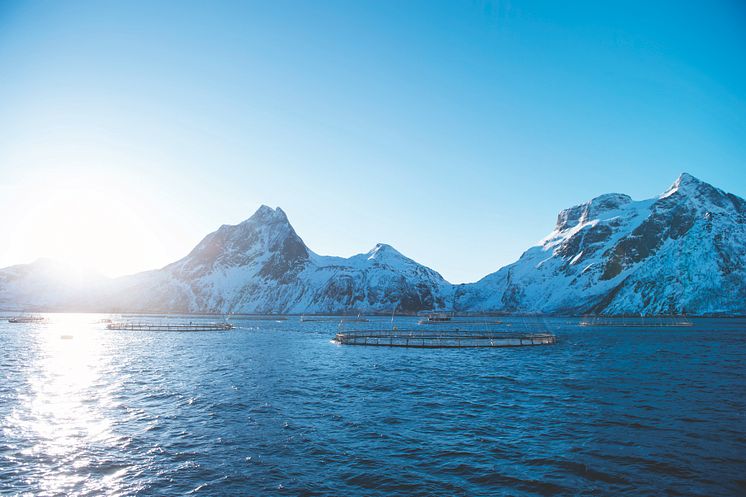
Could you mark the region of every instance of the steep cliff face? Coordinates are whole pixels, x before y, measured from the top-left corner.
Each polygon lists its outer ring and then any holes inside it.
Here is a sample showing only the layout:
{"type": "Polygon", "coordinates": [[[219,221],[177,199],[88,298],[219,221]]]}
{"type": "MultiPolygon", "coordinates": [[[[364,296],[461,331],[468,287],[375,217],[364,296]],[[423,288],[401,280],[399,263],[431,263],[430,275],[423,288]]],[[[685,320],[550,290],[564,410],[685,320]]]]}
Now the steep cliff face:
{"type": "Polygon", "coordinates": [[[514,312],[633,314],[710,313],[746,313],[746,273],[744,267],[746,256],[745,201],[683,173],[668,190],[657,198],[635,202],[625,195],[607,194],[559,213],[555,230],[537,245],[526,251],[519,260],[474,284],[459,286],[456,291],[457,308],[514,312]]]}

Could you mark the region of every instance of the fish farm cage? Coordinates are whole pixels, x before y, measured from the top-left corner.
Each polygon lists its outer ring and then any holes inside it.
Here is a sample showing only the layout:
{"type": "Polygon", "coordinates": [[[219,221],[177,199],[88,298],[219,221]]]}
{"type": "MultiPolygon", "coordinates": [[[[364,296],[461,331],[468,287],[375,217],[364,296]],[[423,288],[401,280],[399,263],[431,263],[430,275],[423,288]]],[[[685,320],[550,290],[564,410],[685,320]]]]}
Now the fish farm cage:
{"type": "Polygon", "coordinates": [[[416,323],[419,325],[446,325],[450,326],[463,325],[480,325],[484,326],[489,325],[497,325],[504,324],[503,320],[489,319],[480,319],[458,318],[453,318],[453,320],[445,321],[421,319],[416,323]]]}
{"type": "Polygon", "coordinates": [[[343,345],[383,346],[390,347],[431,348],[480,348],[513,347],[551,345],[556,343],[556,336],[551,333],[517,333],[482,331],[449,330],[445,331],[407,330],[397,330],[366,330],[344,331],[337,333],[333,341],[343,345]]]}
{"type": "Polygon", "coordinates": [[[237,320],[252,321],[287,321],[289,317],[282,315],[231,315],[231,319],[237,320]]]}
{"type": "Polygon", "coordinates": [[[29,323],[44,324],[48,323],[48,319],[44,317],[40,316],[15,316],[17,317],[12,317],[6,320],[10,323],[17,324],[27,324],[29,323]]]}
{"type": "Polygon", "coordinates": [[[227,331],[233,329],[233,325],[229,323],[152,323],[130,322],[118,322],[107,324],[106,328],[109,330],[134,331],[155,331],[178,332],[195,332],[218,331],[227,331]]]}
{"type": "Polygon", "coordinates": [[[632,327],[647,328],[670,327],[691,327],[694,323],[684,316],[644,316],[622,317],[597,316],[583,318],[578,324],[582,327],[632,327]]]}
{"type": "Polygon", "coordinates": [[[299,318],[300,322],[339,322],[343,323],[356,322],[369,322],[368,318],[360,316],[355,317],[333,316],[306,316],[304,315],[299,318]]]}

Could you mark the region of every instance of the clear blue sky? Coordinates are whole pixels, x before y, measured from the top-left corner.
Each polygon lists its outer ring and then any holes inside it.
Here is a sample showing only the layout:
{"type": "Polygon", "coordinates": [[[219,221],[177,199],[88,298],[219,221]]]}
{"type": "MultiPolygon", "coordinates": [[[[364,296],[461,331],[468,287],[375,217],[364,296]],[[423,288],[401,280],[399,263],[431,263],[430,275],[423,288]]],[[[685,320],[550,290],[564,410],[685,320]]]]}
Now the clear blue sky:
{"type": "Polygon", "coordinates": [[[432,1],[304,2],[7,1],[0,2],[0,231],[5,242],[0,249],[0,267],[45,256],[70,256],[71,249],[104,273],[115,274],[157,267],[184,255],[208,231],[246,219],[261,203],[283,207],[300,236],[317,253],[348,256],[385,241],[454,282],[473,281],[515,259],[552,229],[558,210],[614,190],[645,199],[664,191],[683,170],[726,190],[746,197],[746,4],[738,0],[699,2],[436,2],[432,1]]]}

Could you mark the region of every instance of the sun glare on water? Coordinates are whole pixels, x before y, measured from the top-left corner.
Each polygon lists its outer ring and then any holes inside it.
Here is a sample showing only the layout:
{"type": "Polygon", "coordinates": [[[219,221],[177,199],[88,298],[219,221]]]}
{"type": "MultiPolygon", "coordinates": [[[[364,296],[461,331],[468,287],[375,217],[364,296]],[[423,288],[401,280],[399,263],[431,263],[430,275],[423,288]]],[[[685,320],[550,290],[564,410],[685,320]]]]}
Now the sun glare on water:
{"type": "Polygon", "coordinates": [[[105,483],[101,480],[93,481],[88,477],[92,464],[101,464],[80,455],[86,453],[96,453],[96,447],[101,447],[102,458],[106,447],[118,441],[105,411],[112,403],[112,386],[106,374],[111,359],[104,349],[93,314],[49,315],[49,323],[25,331],[33,335],[34,363],[29,365],[27,379],[28,389],[21,393],[21,405],[3,422],[7,438],[30,441],[20,454],[27,462],[43,469],[39,476],[39,486],[50,495],[67,495],[99,490],[115,491],[121,474],[112,476],[105,483]]]}

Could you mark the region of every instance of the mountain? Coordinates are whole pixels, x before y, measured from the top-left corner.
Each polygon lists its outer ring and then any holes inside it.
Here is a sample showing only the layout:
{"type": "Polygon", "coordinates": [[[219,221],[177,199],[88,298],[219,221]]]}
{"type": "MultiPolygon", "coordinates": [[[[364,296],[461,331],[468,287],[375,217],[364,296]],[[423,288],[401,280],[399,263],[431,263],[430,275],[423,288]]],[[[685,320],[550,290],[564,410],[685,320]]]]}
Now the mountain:
{"type": "Polygon", "coordinates": [[[389,245],[379,244],[369,252],[348,258],[321,256],[312,252],[295,232],[282,209],[263,206],[253,216],[236,226],[225,225],[205,237],[186,257],[160,270],[147,272],[120,279],[105,294],[102,304],[116,302],[116,308],[131,311],[159,310],[177,312],[266,313],[340,313],[362,311],[387,311],[396,308],[406,311],[445,306],[451,287],[438,273],[417,263],[401,254],[389,245]]]}
{"type": "Polygon", "coordinates": [[[82,271],[51,259],[40,259],[33,263],[12,266],[0,270],[0,309],[13,310],[79,310],[90,307],[96,299],[96,291],[108,283],[108,279],[98,274],[88,271],[82,271]],[[75,309],[69,309],[70,304],[75,305],[75,309]]]}
{"type": "Polygon", "coordinates": [[[560,212],[554,230],[536,246],[527,250],[519,260],[474,283],[453,286],[434,271],[404,256],[387,244],[377,244],[371,251],[348,258],[321,256],[311,251],[297,234],[280,208],[260,207],[254,215],[238,225],[225,225],[205,237],[186,257],[163,268],[113,280],[91,275],[76,279],[49,261],[0,269],[0,308],[122,312],[298,313],[347,313],[377,311],[439,309],[479,312],[570,314],[746,314],[746,201],[683,173],[669,189],[656,198],[636,201],[623,194],[606,194],[560,212]]]}
{"type": "Polygon", "coordinates": [[[536,246],[529,249],[515,262],[473,284],[459,286],[455,291],[456,307],[463,310],[543,313],[656,314],[689,314],[746,313],[746,201],[684,173],[660,197],[636,202],[624,194],[606,194],[560,212],[554,230],[536,246]]]}

